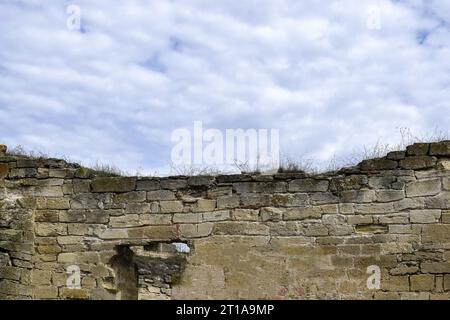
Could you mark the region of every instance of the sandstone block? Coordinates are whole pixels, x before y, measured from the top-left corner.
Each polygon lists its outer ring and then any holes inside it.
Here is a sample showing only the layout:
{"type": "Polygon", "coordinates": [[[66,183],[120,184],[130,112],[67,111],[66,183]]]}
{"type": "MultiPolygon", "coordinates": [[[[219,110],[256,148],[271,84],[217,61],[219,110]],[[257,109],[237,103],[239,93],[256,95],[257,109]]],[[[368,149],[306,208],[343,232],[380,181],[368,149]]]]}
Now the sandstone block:
{"type": "Polygon", "coordinates": [[[199,238],[209,236],[212,232],[213,227],[213,223],[202,223],[198,224],[183,224],[179,226],[179,233],[182,238],[199,238]]]}
{"type": "Polygon", "coordinates": [[[450,225],[444,224],[442,225],[424,225],[422,228],[422,241],[425,243],[431,242],[432,243],[441,243],[450,242],[450,225]]]}
{"type": "Polygon", "coordinates": [[[371,202],[375,201],[376,196],[374,190],[362,189],[358,190],[350,190],[341,192],[341,202],[346,203],[364,203],[371,202]]]}
{"type": "Polygon", "coordinates": [[[192,223],[190,224],[198,223],[202,222],[202,218],[203,218],[201,213],[178,213],[173,215],[173,222],[176,223],[192,223]]]}
{"type": "Polygon", "coordinates": [[[431,291],[434,289],[435,285],[435,279],[434,275],[428,274],[421,274],[417,275],[412,275],[410,276],[410,280],[411,290],[414,291],[431,291]]]}
{"type": "Polygon", "coordinates": [[[57,287],[49,286],[38,286],[33,288],[33,297],[36,299],[56,299],[58,296],[58,289],[57,287]]]}
{"type": "Polygon", "coordinates": [[[160,212],[163,213],[178,213],[183,211],[183,205],[182,201],[161,201],[160,204],[160,212]]]}
{"type": "Polygon", "coordinates": [[[283,215],[283,220],[300,220],[313,218],[318,219],[320,219],[322,214],[316,210],[314,210],[314,207],[300,207],[298,208],[291,208],[286,211],[283,215]]]}
{"type": "Polygon", "coordinates": [[[410,213],[410,219],[411,223],[425,223],[423,224],[430,223],[434,223],[438,222],[441,216],[441,210],[411,210],[410,213]]]}
{"type": "Polygon", "coordinates": [[[263,222],[270,221],[279,221],[282,219],[283,211],[277,208],[269,207],[265,207],[260,209],[260,217],[263,222]]]}
{"type": "Polygon", "coordinates": [[[35,226],[35,232],[37,236],[42,236],[46,237],[51,236],[66,235],[67,233],[67,227],[65,224],[49,223],[36,223],[35,226]]]}
{"type": "Polygon", "coordinates": [[[407,147],[407,155],[410,156],[422,156],[427,155],[430,147],[430,144],[428,143],[416,143],[412,145],[407,147]]]}
{"type": "Polygon", "coordinates": [[[172,215],[166,214],[143,214],[139,216],[140,221],[145,225],[170,225],[172,222],[172,215]]]}
{"type": "Polygon", "coordinates": [[[381,279],[381,289],[385,291],[401,291],[409,291],[409,281],[408,276],[386,276],[381,279]]]}
{"type": "Polygon", "coordinates": [[[437,274],[450,273],[450,262],[422,262],[421,265],[421,271],[425,273],[437,274]]]}
{"type": "Polygon", "coordinates": [[[175,190],[182,189],[187,187],[187,181],[183,179],[162,179],[160,182],[161,187],[162,189],[175,190]]]}
{"type": "Polygon", "coordinates": [[[401,200],[405,198],[405,192],[402,190],[379,190],[377,191],[376,192],[376,201],[379,202],[389,202],[401,200]]]}
{"type": "Polygon", "coordinates": [[[206,212],[202,214],[203,218],[203,221],[206,222],[221,221],[230,220],[230,211],[223,210],[223,211],[206,212]]]}
{"type": "Polygon", "coordinates": [[[175,227],[171,225],[172,226],[166,226],[162,225],[160,226],[149,226],[133,228],[128,229],[128,237],[131,238],[141,239],[156,240],[169,240],[177,238],[177,231],[175,227]]]}
{"type": "Polygon", "coordinates": [[[151,191],[159,190],[160,188],[160,183],[159,179],[138,179],[136,183],[136,190],[151,191]]]}
{"type": "Polygon", "coordinates": [[[144,202],[146,199],[146,192],[144,191],[134,191],[130,192],[122,193],[114,195],[114,202],[117,203],[125,203],[144,202]]]}
{"type": "Polygon", "coordinates": [[[271,200],[272,205],[276,206],[285,207],[291,207],[304,206],[308,204],[308,194],[304,193],[297,193],[293,194],[276,194],[272,195],[271,200]]]}
{"type": "Polygon", "coordinates": [[[386,158],[390,160],[401,160],[405,158],[406,156],[406,152],[404,151],[392,151],[387,154],[386,158]]]}
{"type": "Polygon", "coordinates": [[[59,288],[59,297],[64,299],[77,300],[86,300],[90,298],[90,291],[86,289],[72,289],[64,287],[63,288],[59,288]]]}
{"type": "Polygon", "coordinates": [[[433,197],[426,198],[425,201],[426,207],[432,209],[450,209],[450,192],[446,191],[440,193],[440,194],[433,197]]]}
{"type": "Polygon", "coordinates": [[[187,183],[190,186],[207,186],[211,185],[214,181],[214,177],[210,176],[192,176],[188,178],[187,183]]]}
{"type": "Polygon", "coordinates": [[[383,214],[390,213],[394,212],[393,205],[392,203],[371,203],[367,204],[356,204],[355,207],[355,213],[360,214],[383,214]]]}
{"type": "Polygon", "coordinates": [[[217,200],[217,208],[220,209],[230,209],[239,207],[239,197],[237,196],[222,196],[224,197],[219,197],[217,200]]]}
{"type": "Polygon", "coordinates": [[[366,160],[362,162],[361,161],[360,167],[362,171],[372,171],[391,170],[397,168],[398,164],[397,161],[385,159],[374,159],[370,160],[366,160]]]}
{"type": "Polygon", "coordinates": [[[195,212],[207,212],[215,210],[216,206],[216,200],[203,199],[199,199],[196,203],[192,210],[195,212]]]}
{"type": "Polygon", "coordinates": [[[416,170],[432,168],[432,167],[436,166],[437,162],[437,158],[436,157],[424,156],[414,156],[412,157],[408,157],[405,159],[400,161],[400,167],[403,169],[407,169],[416,170]]]}
{"type": "Polygon", "coordinates": [[[176,200],[175,194],[173,191],[167,190],[157,190],[155,191],[151,191],[147,192],[147,200],[154,201],[160,201],[158,200],[165,201],[176,200]]]}
{"type": "Polygon", "coordinates": [[[49,270],[41,270],[33,269],[35,270],[31,270],[31,284],[34,285],[50,285],[51,281],[51,271],[49,270]]]}
{"type": "Polygon", "coordinates": [[[445,141],[437,143],[432,143],[430,146],[430,155],[441,156],[450,156],[450,141],[445,141]]]}
{"type": "Polygon", "coordinates": [[[254,209],[236,209],[232,211],[233,220],[244,221],[258,221],[259,219],[259,211],[254,209]]]}
{"type": "Polygon", "coordinates": [[[136,179],[127,177],[99,177],[101,178],[96,178],[92,180],[91,187],[93,192],[126,192],[133,191],[136,187],[136,179]]]}
{"type": "Polygon", "coordinates": [[[289,183],[288,190],[291,192],[324,192],[328,190],[329,185],[329,181],[327,180],[322,180],[307,178],[305,179],[300,179],[294,180],[289,183]]]}
{"type": "Polygon", "coordinates": [[[428,180],[421,180],[412,182],[407,184],[406,189],[406,193],[407,197],[413,197],[437,195],[441,190],[441,183],[440,179],[432,179],[428,180]]]}

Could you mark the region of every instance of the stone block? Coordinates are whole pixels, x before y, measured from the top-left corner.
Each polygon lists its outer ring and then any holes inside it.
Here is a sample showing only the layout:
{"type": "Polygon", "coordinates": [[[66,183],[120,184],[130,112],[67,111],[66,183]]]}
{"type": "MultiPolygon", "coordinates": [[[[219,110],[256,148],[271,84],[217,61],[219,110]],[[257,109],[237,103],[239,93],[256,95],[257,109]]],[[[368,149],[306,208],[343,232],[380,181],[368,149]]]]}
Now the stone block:
{"type": "Polygon", "coordinates": [[[304,193],[296,193],[294,194],[276,194],[272,195],[271,199],[271,203],[273,206],[288,207],[298,207],[308,205],[308,194],[304,193]]]}
{"type": "Polygon", "coordinates": [[[321,218],[323,213],[319,210],[318,211],[318,207],[298,207],[296,208],[290,208],[286,210],[283,214],[283,220],[295,220],[314,219],[319,219],[321,218]]]}
{"type": "Polygon", "coordinates": [[[173,222],[176,223],[192,223],[190,224],[198,223],[202,222],[202,218],[203,218],[201,213],[178,213],[173,215],[173,222]]]}
{"type": "Polygon", "coordinates": [[[180,237],[185,238],[198,238],[205,237],[209,236],[212,232],[213,227],[213,223],[202,223],[198,224],[185,224],[179,225],[179,233],[180,237]]]}
{"type": "Polygon", "coordinates": [[[171,225],[172,223],[172,215],[168,214],[143,214],[139,216],[141,222],[145,225],[171,225]]]}
{"type": "Polygon", "coordinates": [[[421,270],[423,273],[440,274],[444,274],[450,273],[450,262],[422,262],[421,265],[421,270]]]}
{"type": "Polygon", "coordinates": [[[33,288],[33,295],[34,299],[56,299],[58,296],[58,289],[57,287],[49,286],[37,286],[33,288]]]}
{"type": "Polygon", "coordinates": [[[450,274],[446,274],[445,276],[444,274],[444,280],[443,284],[445,292],[446,291],[450,291],[450,274]]]}
{"type": "Polygon", "coordinates": [[[356,204],[355,206],[355,210],[354,212],[358,214],[385,214],[394,212],[393,205],[392,203],[370,203],[366,204],[356,204]]]}
{"type": "Polygon", "coordinates": [[[409,291],[409,281],[408,276],[383,276],[381,280],[381,289],[384,291],[395,291],[393,292],[409,291]]]}
{"type": "Polygon", "coordinates": [[[244,221],[258,221],[259,219],[259,210],[253,209],[236,209],[232,211],[232,214],[233,220],[244,221]]]}
{"type": "Polygon", "coordinates": [[[438,222],[441,216],[441,210],[411,210],[410,213],[410,222],[413,223],[421,223],[425,224],[430,223],[434,223],[438,222]]]}
{"type": "Polygon", "coordinates": [[[162,179],[160,182],[161,188],[164,189],[173,190],[177,190],[182,189],[187,187],[187,181],[184,179],[162,179]]]}
{"type": "Polygon", "coordinates": [[[434,290],[435,286],[435,276],[430,274],[421,274],[417,275],[411,275],[410,277],[410,281],[411,291],[430,291],[434,290]]]}
{"type": "Polygon", "coordinates": [[[436,195],[440,193],[441,189],[441,183],[440,179],[431,179],[427,180],[422,180],[411,182],[406,185],[406,193],[407,197],[419,197],[436,195]]]}
{"type": "Polygon", "coordinates": [[[401,200],[405,198],[405,192],[402,190],[379,190],[377,191],[376,192],[376,201],[379,202],[391,202],[401,200]]]}
{"type": "Polygon", "coordinates": [[[406,152],[404,151],[392,151],[387,154],[386,158],[390,160],[401,160],[405,158],[406,156],[406,152]]]}
{"type": "Polygon", "coordinates": [[[161,201],[160,204],[160,212],[163,213],[179,213],[183,211],[183,205],[182,201],[161,201]]]}
{"type": "Polygon", "coordinates": [[[174,200],[176,199],[175,194],[173,191],[167,190],[157,190],[155,191],[151,191],[147,192],[147,200],[152,201],[167,201],[174,200]]]}
{"type": "Polygon", "coordinates": [[[214,182],[215,178],[211,176],[192,176],[188,178],[187,183],[189,186],[193,186],[197,187],[202,186],[208,186],[212,184],[214,182]]]}
{"type": "Polygon", "coordinates": [[[433,197],[426,198],[425,201],[426,207],[432,209],[450,209],[450,192],[446,191],[440,193],[440,194],[433,197]]]}
{"type": "Polygon", "coordinates": [[[160,183],[159,179],[144,179],[146,178],[137,180],[136,185],[136,190],[151,191],[159,190],[160,188],[160,183]]]}
{"type": "Polygon", "coordinates": [[[446,224],[440,225],[433,225],[429,224],[431,225],[424,225],[422,228],[422,241],[425,243],[441,243],[450,242],[450,225],[446,224]]]}
{"type": "Polygon", "coordinates": [[[72,289],[64,287],[63,288],[59,288],[59,297],[63,299],[76,300],[88,300],[90,297],[90,291],[86,289],[72,289]]]}
{"type": "Polygon", "coordinates": [[[428,143],[416,143],[407,147],[407,155],[410,156],[422,156],[427,155],[430,148],[430,144],[428,143]]]}
{"type": "Polygon", "coordinates": [[[194,206],[192,210],[194,211],[192,212],[205,212],[214,211],[216,207],[216,200],[203,199],[199,199],[194,206]]]}
{"type": "Polygon", "coordinates": [[[369,160],[365,160],[361,162],[360,167],[362,171],[375,171],[390,170],[395,169],[399,166],[398,165],[397,161],[385,159],[373,159],[369,160]]]}
{"type": "Polygon", "coordinates": [[[146,199],[146,192],[144,191],[134,191],[130,192],[122,193],[114,195],[114,202],[117,203],[127,203],[144,202],[146,199]]]}
{"type": "Polygon", "coordinates": [[[35,270],[31,270],[31,284],[34,285],[50,285],[51,281],[51,271],[49,270],[41,270],[33,269],[35,270]]]}
{"type": "Polygon", "coordinates": [[[99,177],[101,178],[96,178],[92,180],[91,187],[93,192],[118,192],[116,193],[133,191],[136,187],[136,179],[128,177],[99,177]]]}
{"type": "Polygon", "coordinates": [[[436,157],[424,156],[414,156],[412,157],[408,157],[404,160],[400,160],[400,168],[405,169],[418,170],[431,168],[437,165],[437,159],[436,157]]]}
{"type": "Polygon", "coordinates": [[[239,197],[237,196],[224,196],[217,198],[217,208],[220,209],[231,209],[239,207],[239,197]]]}
{"type": "Polygon", "coordinates": [[[341,192],[341,202],[344,203],[363,203],[374,202],[376,198],[375,191],[373,190],[363,189],[359,189],[361,190],[350,190],[341,192]]]}
{"type": "Polygon", "coordinates": [[[35,232],[37,236],[42,236],[46,237],[51,236],[66,235],[67,233],[67,227],[65,224],[49,223],[36,223],[35,226],[35,232]]]}
{"type": "Polygon", "coordinates": [[[177,238],[177,231],[175,227],[171,225],[167,226],[162,225],[160,226],[149,226],[133,228],[127,229],[129,238],[143,239],[152,240],[171,240],[177,238]]]}
{"type": "Polygon", "coordinates": [[[365,225],[372,224],[373,222],[373,218],[372,216],[358,215],[349,215],[351,216],[347,216],[347,220],[348,224],[353,225],[365,225]]]}
{"type": "Polygon", "coordinates": [[[314,179],[310,178],[305,178],[307,179],[299,179],[289,182],[288,190],[291,192],[324,192],[328,190],[329,185],[329,181],[327,180],[314,179]]]}
{"type": "Polygon", "coordinates": [[[281,209],[272,207],[265,207],[260,209],[260,215],[261,221],[265,222],[268,221],[278,221],[282,220],[283,215],[283,211],[281,209]]]}
{"type": "Polygon", "coordinates": [[[430,155],[441,156],[450,156],[450,141],[445,141],[437,143],[432,143],[430,146],[430,155]]]}
{"type": "Polygon", "coordinates": [[[206,212],[202,214],[204,223],[205,222],[209,222],[220,221],[230,220],[230,211],[224,210],[221,211],[207,212],[206,212]]]}

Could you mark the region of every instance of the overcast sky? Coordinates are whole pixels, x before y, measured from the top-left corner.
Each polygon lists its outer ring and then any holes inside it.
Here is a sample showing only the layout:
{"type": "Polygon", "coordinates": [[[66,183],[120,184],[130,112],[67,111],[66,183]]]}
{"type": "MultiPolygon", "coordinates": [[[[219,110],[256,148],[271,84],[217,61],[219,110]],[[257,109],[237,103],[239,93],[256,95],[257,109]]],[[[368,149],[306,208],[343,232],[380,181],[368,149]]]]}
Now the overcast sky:
{"type": "Polygon", "coordinates": [[[98,161],[111,163],[131,172],[168,173],[172,146],[171,135],[176,128],[192,128],[194,120],[201,120],[206,128],[276,128],[280,129],[281,151],[283,155],[312,157],[324,161],[334,155],[343,156],[363,145],[370,145],[379,140],[394,143],[399,140],[399,128],[404,127],[418,133],[433,131],[437,127],[446,131],[450,120],[450,0],[373,1],[265,0],[216,1],[206,0],[132,0],[122,1],[0,0],[0,142],[10,146],[21,145],[28,149],[41,150],[54,155],[64,155],[87,164],[98,161]],[[68,5],[77,5],[81,10],[81,29],[67,28],[68,5]]]}

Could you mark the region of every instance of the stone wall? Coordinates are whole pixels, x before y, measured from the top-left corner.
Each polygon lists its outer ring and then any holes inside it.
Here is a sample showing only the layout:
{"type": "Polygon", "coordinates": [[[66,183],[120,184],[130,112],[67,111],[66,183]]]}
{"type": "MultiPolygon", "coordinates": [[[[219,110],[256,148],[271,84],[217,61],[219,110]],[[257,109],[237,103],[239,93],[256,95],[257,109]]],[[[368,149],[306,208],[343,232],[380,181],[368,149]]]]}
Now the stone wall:
{"type": "Polygon", "coordinates": [[[383,158],[365,161],[354,167],[327,174],[311,176],[303,173],[287,173],[271,175],[243,175],[152,178],[120,177],[103,177],[91,170],[56,159],[34,159],[5,155],[5,147],[0,149],[0,299],[199,299],[204,298],[285,299],[448,299],[450,295],[450,141],[430,144],[416,144],[400,152],[392,152],[383,158]],[[372,266],[381,270],[380,288],[366,286],[372,266]],[[81,281],[79,289],[73,277],[73,268],[79,268],[81,281]]]}

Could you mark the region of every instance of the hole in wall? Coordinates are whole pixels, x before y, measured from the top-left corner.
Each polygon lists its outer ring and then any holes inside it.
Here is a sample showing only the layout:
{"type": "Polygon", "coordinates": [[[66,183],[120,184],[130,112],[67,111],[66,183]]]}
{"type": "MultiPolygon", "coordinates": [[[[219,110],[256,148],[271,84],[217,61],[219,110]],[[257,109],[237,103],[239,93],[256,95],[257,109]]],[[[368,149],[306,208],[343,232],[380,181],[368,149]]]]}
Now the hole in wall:
{"type": "Polygon", "coordinates": [[[174,242],[153,242],[143,245],[134,246],[132,245],[121,245],[116,247],[117,254],[111,259],[110,263],[116,274],[115,282],[117,289],[117,298],[123,300],[150,299],[170,299],[172,292],[172,286],[180,281],[182,274],[185,269],[187,254],[191,252],[191,247],[188,243],[178,241],[174,242]]]}
{"type": "Polygon", "coordinates": [[[138,300],[138,279],[137,268],[134,262],[134,252],[127,246],[117,246],[116,248],[117,254],[111,259],[110,263],[116,274],[117,298],[121,300],[138,300]]]}

